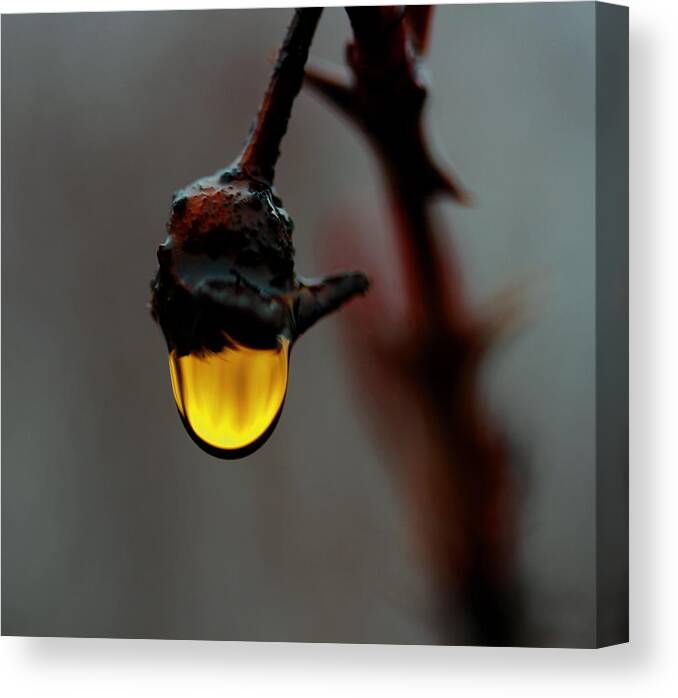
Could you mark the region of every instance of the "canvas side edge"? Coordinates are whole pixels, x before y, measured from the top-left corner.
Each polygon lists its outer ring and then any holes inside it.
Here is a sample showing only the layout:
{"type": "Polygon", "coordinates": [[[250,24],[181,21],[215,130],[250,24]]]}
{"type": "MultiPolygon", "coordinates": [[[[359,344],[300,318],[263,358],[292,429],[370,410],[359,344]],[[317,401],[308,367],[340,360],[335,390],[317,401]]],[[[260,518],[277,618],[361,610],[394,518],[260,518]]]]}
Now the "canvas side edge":
{"type": "Polygon", "coordinates": [[[629,13],[626,7],[596,3],[596,353],[596,591],[595,646],[602,647],[627,642],[629,638],[628,600],[629,596],[628,535],[629,518],[628,429],[628,341],[629,337],[628,266],[628,135],[629,131],[628,88],[628,49],[629,13]]]}

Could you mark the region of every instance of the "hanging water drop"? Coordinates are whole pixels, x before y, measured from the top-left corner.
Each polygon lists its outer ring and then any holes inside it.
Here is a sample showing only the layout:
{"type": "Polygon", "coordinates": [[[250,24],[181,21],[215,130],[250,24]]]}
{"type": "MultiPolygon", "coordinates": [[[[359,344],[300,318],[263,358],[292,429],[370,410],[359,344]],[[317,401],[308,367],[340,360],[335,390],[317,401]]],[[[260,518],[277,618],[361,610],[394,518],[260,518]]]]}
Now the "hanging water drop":
{"type": "Polygon", "coordinates": [[[271,433],[281,412],[287,388],[289,356],[289,340],[281,338],[279,346],[273,349],[255,349],[233,342],[219,353],[211,353],[201,356],[193,354],[178,357],[175,351],[170,352],[169,361],[172,387],[177,407],[187,430],[196,443],[209,453],[222,458],[238,458],[249,454],[261,446],[271,433]]]}

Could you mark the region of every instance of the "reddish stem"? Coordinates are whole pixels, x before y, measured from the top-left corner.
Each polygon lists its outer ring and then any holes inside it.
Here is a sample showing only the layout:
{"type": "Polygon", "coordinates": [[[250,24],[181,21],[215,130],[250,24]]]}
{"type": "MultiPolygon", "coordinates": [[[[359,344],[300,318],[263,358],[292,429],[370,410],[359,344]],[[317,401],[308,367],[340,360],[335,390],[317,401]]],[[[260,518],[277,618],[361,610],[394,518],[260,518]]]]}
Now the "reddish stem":
{"type": "Polygon", "coordinates": [[[424,521],[423,546],[427,548],[446,610],[452,609],[455,596],[469,615],[473,643],[508,644],[516,640],[517,627],[513,620],[517,599],[513,563],[515,515],[510,466],[504,442],[492,425],[481,401],[479,367],[487,346],[488,335],[484,324],[476,319],[466,303],[458,270],[442,251],[430,216],[430,202],[436,195],[445,194],[463,203],[468,199],[460,185],[434,163],[425,141],[421,118],[427,91],[418,74],[419,53],[426,47],[431,10],[415,12],[395,7],[346,8],[354,31],[354,42],[348,46],[348,58],[354,79],[352,86],[343,86],[317,73],[311,73],[308,80],[352,119],[366,133],[380,159],[388,185],[410,305],[407,376],[413,378],[430,418],[431,432],[441,456],[430,463],[413,464],[417,471],[409,474],[413,500],[420,520],[424,521]]]}

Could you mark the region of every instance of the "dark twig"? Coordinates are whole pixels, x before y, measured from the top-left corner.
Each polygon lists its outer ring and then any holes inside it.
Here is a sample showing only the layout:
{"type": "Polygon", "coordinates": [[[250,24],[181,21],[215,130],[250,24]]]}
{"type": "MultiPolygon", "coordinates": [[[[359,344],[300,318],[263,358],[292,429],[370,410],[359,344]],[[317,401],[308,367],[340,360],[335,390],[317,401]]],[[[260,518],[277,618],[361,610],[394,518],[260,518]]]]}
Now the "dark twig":
{"type": "Polygon", "coordinates": [[[286,132],[293,103],[301,87],[309,48],[323,8],[303,8],[296,11],[280,50],[269,85],[252,128],[247,142],[237,162],[238,168],[252,176],[262,178],[272,183],[274,176],[274,168],[279,156],[280,143],[286,132]]]}

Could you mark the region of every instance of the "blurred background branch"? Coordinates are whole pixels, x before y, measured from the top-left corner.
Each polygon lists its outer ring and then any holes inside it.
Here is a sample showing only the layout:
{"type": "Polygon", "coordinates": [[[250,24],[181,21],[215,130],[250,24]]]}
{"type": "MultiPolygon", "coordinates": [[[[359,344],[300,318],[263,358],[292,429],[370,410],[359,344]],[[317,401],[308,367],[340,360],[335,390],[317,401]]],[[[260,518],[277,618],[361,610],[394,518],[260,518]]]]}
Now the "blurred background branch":
{"type": "MultiPolygon", "coordinates": [[[[406,460],[399,469],[405,497],[409,500],[420,545],[433,576],[440,604],[440,627],[444,641],[500,645],[520,643],[519,597],[515,558],[516,507],[513,478],[505,437],[491,421],[481,397],[479,369],[499,330],[511,321],[505,306],[496,317],[478,318],[467,305],[459,269],[440,247],[440,232],[432,221],[430,205],[435,197],[446,196],[466,205],[471,200],[456,177],[436,162],[428,148],[422,119],[428,88],[422,76],[421,63],[427,44],[433,10],[432,6],[347,8],[355,39],[346,50],[352,81],[346,84],[319,69],[307,69],[307,81],[366,135],[378,157],[387,186],[405,289],[407,310],[400,334],[382,345],[369,347],[374,359],[390,369],[380,374],[385,383],[372,392],[380,400],[391,391],[387,383],[397,381],[404,390],[405,402],[387,431],[416,442],[416,428],[405,416],[416,406],[424,425],[418,448],[402,450],[406,460]],[[460,638],[457,618],[467,617],[460,638]]],[[[352,335],[363,331],[365,323],[347,325],[352,335]]],[[[363,318],[369,325],[380,324],[380,317],[363,318]]]]}

